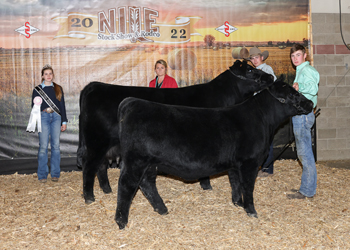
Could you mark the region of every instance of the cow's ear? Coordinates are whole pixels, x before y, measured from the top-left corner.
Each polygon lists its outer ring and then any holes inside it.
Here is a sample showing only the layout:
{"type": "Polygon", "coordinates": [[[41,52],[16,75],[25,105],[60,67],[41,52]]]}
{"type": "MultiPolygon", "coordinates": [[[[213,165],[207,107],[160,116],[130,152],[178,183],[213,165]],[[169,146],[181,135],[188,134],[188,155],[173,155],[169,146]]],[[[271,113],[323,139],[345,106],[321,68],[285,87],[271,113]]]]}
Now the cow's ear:
{"type": "Polygon", "coordinates": [[[234,66],[240,66],[242,64],[240,60],[236,60],[234,63],[234,66]]]}

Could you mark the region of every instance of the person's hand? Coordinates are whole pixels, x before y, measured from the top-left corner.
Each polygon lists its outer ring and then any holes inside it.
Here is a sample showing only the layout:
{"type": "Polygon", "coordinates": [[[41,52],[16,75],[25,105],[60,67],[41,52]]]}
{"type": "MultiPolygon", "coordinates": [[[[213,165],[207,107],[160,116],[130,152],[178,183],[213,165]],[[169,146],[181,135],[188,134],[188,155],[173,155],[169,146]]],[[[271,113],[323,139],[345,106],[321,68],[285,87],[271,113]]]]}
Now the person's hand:
{"type": "Polygon", "coordinates": [[[297,91],[299,91],[299,86],[297,82],[296,81],[293,85],[293,88],[297,91]]]}
{"type": "Polygon", "coordinates": [[[61,129],[62,132],[66,130],[67,126],[66,124],[62,124],[61,129]]]}

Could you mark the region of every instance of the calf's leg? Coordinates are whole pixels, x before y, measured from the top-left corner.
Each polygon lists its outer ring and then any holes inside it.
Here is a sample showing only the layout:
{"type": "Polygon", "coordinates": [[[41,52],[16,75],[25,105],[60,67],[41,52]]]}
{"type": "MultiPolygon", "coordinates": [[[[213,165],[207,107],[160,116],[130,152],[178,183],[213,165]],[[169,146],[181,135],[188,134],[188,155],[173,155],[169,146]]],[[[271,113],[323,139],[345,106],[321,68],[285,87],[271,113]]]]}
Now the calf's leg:
{"type": "Polygon", "coordinates": [[[108,169],[109,163],[107,158],[105,158],[99,168],[98,167],[97,177],[99,181],[100,186],[103,191],[103,192],[107,194],[112,192],[112,189],[111,189],[108,177],[108,169]]]}
{"type": "Polygon", "coordinates": [[[119,229],[124,229],[128,222],[128,218],[131,204],[133,198],[138,188],[143,177],[144,173],[147,169],[146,166],[144,169],[136,167],[132,169],[129,164],[122,160],[123,167],[122,165],[118,184],[117,207],[116,209],[115,220],[119,227],[119,229]]]}
{"type": "Polygon", "coordinates": [[[252,163],[251,162],[243,164],[240,170],[241,171],[240,175],[242,178],[242,188],[243,200],[244,208],[247,213],[249,217],[258,217],[254,205],[253,194],[255,183],[256,178],[258,170],[258,164],[254,162],[252,163]]]}
{"type": "Polygon", "coordinates": [[[85,201],[86,204],[90,204],[95,201],[93,189],[94,187],[94,182],[95,176],[98,171],[99,166],[100,166],[104,159],[104,154],[99,154],[99,155],[91,153],[92,152],[87,151],[87,155],[83,157],[83,193],[85,201]]]}
{"type": "Polygon", "coordinates": [[[155,211],[162,215],[168,214],[168,210],[159,194],[156,185],[157,168],[154,166],[148,168],[142,179],[140,184],[140,188],[143,193],[153,207],[155,211]]]}
{"type": "Polygon", "coordinates": [[[235,206],[241,207],[245,206],[243,205],[242,194],[241,182],[241,178],[239,175],[239,171],[235,169],[232,169],[228,171],[228,173],[229,179],[232,191],[232,201],[235,206]]]}

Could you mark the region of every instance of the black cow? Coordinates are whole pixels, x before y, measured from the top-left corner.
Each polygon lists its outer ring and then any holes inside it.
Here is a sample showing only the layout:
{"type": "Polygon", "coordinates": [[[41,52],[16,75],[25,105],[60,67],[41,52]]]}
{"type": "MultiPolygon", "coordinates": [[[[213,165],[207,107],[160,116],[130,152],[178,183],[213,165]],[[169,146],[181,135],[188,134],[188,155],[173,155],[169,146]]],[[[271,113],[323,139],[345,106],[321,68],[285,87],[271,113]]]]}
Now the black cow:
{"type": "Polygon", "coordinates": [[[208,109],[166,105],[133,98],[127,98],[119,105],[119,134],[122,164],[118,187],[118,198],[115,219],[121,230],[126,226],[131,203],[136,191],[140,188],[155,210],[160,214],[167,214],[167,208],[158,193],[155,182],[157,173],[157,169],[164,173],[177,176],[186,180],[194,180],[228,171],[230,183],[232,188],[232,200],[235,205],[243,207],[249,216],[258,217],[253,202],[253,191],[258,169],[267,157],[269,148],[273,139],[275,129],[287,118],[295,115],[306,114],[312,111],[313,103],[284,82],[279,81],[241,104],[224,108],[208,109]]]}
{"type": "MultiPolygon", "coordinates": [[[[93,82],[87,85],[81,92],[80,98],[79,135],[78,164],[83,155],[83,191],[86,204],[94,201],[93,188],[96,172],[101,187],[105,193],[111,192],[111,188],[108,179],[107,173],[108,161],[105,156],[108,151],[112,148],[115,153],[114,157],[118,156],[120,151],[119,146],[117,113],[118,107],[121,101],[127,97],[135,97],[166,104],[171,104],[195,107],[223,107],[241,102],[251,96],[256,92],[272,84],[273,80],[272,76],[254,68],[246,63],[237,60],[234,65],[210,82],[202,84],[176,89],[159,89],[144,87],[136,87],[112,85],[98,82],[93,82]]],[[[201,181],[202,188],[211,189],[208,177],[205,181],[201,181]]]]}

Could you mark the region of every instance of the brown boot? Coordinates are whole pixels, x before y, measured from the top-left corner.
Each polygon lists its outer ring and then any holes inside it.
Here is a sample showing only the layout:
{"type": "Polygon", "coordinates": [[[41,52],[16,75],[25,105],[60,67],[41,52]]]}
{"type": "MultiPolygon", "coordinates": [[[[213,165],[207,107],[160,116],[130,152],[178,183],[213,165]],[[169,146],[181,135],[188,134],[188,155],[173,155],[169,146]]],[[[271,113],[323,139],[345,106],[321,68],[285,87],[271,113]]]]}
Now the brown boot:
{"type": "Polygon", "coordinates": [[[261,170],[259,170],[257,177],[258,177],[262,178],[271,176],[273,174],[270,174],[261,170]]]}
{"type": "Polygon", "coordinates": [[[287,198],[290,199],[302,199],[309,198],[313,198],[313,196],[311,197],[307,197],[302,194],[298,191],[299,192],[296,192],[292,194],[287,194],[287,198]]]}

